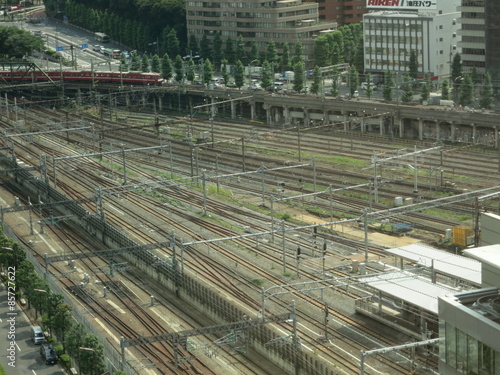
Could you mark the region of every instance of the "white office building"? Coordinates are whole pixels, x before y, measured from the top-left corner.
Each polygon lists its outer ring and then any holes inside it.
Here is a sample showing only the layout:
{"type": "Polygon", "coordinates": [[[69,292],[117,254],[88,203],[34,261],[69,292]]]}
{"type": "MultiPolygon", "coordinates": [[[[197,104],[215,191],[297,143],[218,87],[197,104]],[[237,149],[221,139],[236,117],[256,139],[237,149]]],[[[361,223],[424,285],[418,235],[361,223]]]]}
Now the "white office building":
{"type": "Polygon", "coordinates": [[[424,1],[406,0],[367,0],[368,13],[363,16],[365,72],[373,74],[382,74],[389,70],[399,75],[403,75],[407,71],[411,52],[416,51],[419,68],[419,77],[429,72],[434,79],[447,79],[450,75],[452,56],[457,52],[459,21],[460,14],[457,10],[461,0],[428,0],[424,1]]]}

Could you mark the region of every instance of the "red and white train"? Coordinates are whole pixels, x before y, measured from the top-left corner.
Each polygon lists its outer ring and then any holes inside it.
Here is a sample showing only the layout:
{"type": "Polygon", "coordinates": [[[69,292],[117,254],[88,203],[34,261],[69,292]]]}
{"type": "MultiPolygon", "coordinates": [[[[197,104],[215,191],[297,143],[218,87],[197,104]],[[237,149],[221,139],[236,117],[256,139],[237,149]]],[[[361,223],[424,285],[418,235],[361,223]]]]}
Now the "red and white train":
{"type": "Polygon", "coordinates": [[[49,71],[45,72],[37,71],[0,71],[0,83],[4,83],[8,84],[17,83],[44,82],[49,81],[49,77],[53,81],[92,83],[96,84],[100,82],[105,83],[121,83],[131,85],[160,85],[165,83],[161,73],[124,72],[106,71],[108,72],[61,70],[63,71],[49,71]]]}

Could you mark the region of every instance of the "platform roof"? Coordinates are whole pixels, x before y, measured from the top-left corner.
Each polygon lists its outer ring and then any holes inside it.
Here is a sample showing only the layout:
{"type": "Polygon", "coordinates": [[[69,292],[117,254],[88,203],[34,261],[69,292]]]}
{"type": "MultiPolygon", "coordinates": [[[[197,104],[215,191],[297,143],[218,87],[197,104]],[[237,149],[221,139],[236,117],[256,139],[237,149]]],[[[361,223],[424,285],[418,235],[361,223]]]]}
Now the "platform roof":
{"type": "Polygon", "coordinates": [[[481,263],[477,260],[454,254],[425,245],[417,243],[396,248],[386,249],[386,252],[406,259],[426,267],[431,267],[434,262],[434,270],[438,273],[459,279],[470,283],[477,286],[481,286],[481,263]]]}
{"type": "Polygon", "coordinates": [[[438,297],[456,293],[458,290],[431,283],[429,280],[422,278],[413,273],[402,271],[386,274],[386,273],[375,276],[360,279],[360,282],[365,283],[370,287],[380,291],[391,296],[395,299],[404,301],[411,305],[418,306],[423,310],[438,315],[438,297]]]}

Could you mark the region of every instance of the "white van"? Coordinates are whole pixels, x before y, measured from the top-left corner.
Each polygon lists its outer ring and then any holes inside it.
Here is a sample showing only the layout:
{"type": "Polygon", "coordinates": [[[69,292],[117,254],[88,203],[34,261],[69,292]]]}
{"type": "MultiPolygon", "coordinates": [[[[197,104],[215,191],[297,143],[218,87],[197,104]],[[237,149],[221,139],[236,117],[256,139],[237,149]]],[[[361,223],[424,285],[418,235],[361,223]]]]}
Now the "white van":
{"type": "Polygon", "coordinates": [[[40,326],[32,326],[31,329],[31,338],[34,344],[40,344],[44,342],[45,340],[44,332],[40,326]]]}

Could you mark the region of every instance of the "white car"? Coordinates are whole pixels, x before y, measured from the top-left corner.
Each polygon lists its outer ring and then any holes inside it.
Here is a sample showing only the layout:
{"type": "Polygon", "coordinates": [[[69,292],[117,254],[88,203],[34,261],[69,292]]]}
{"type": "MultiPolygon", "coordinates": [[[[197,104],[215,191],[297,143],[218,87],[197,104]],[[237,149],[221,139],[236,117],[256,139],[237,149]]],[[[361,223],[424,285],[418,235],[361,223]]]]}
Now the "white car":
{"type": "Polygon", "coordinates": [[[101,52],[101,46],[99,45],[94,45],[92,49],[93,51],[97,52],[101,52]]]}

